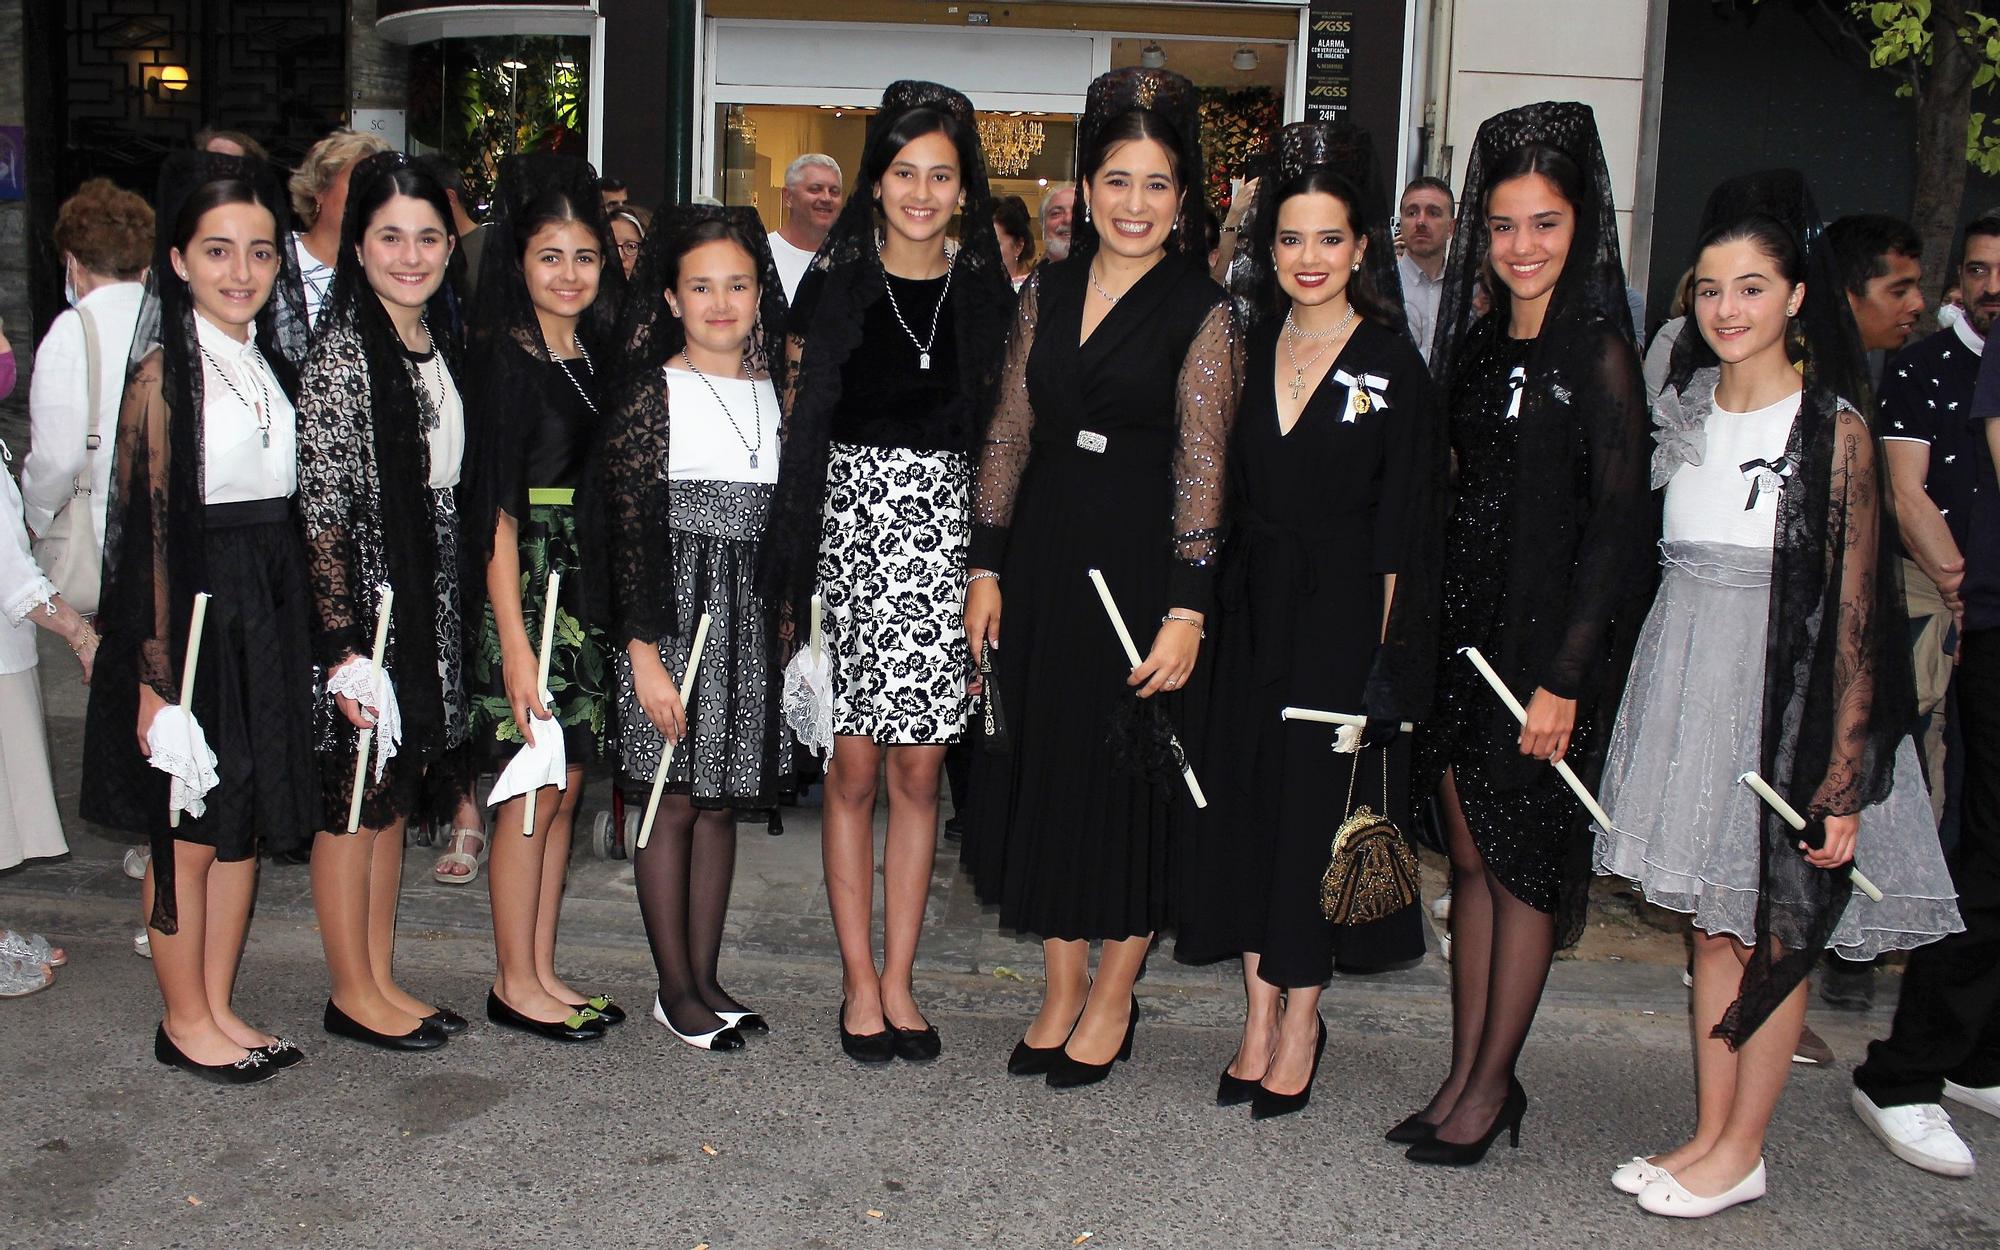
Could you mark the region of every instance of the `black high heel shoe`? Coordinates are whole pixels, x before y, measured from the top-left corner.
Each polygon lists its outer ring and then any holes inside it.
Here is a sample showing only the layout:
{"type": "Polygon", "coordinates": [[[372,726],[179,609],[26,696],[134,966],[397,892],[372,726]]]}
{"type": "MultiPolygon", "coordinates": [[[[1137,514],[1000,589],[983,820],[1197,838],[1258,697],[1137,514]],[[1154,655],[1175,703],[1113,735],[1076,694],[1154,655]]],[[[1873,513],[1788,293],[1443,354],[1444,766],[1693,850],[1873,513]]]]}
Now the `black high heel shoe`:
{"type": "Polygon", "coordinates": [[[161,1064],[177,1068],[207,1082],[224,1085],[246,1085],[261,1082],[275,1076],[281,1070],[261,1048],[250,1048],[244,1059],[230,1063],[211,1065],[198,1063],[183,1053],[167,1034],[163,1022],[156,1029],[155,1058],[161,1064]]]}
{"type": "Polygon", "coordinates": [[[1471,1166],[1480,1162],[1503,1131],[1509,1134],[1511,1147],[1518,1148],[1520,1125],[1528,1105],[1527,1095],[1517,1079],[1510,1078],[1509,1092],[1496,1118],[1482,1138],[1472,1143],[1450,1143],[1434,1137],[1412,1145],[1406,1153],[1406,1158],[1415,1163],[1459,1167],[1471,1166]]]}
{"type": "Polygon", "coordinates": [[[1410,1115],[1387,1131],[1384,1136],[1387,1141],[1398,1144],[1411,1145],[1431,1139],[1436,1134],[1437,1124],[1422,1119],[1422,1112],[1417,1112],[1410,1115]]]}
{"type": "Polygon", "coordinates": [[[1312,1066],[1306,1085],[1298,1092],[1289,1094],[1273,1091],[1258,1082],[1252,1100],[1252,1120],[1263,1120],[1301,1111],[1310,1103],[1313,1086],[1325,1047],[1327,1034],[1322,1017],[1317,1022],[1318,1030],[1312,1066]]]}
{"type": "Polygon", "coordinates": [[[895,1058],[894,1040],[888,1027],[869,1035],[850,1033],[845,1026],[845,1002],[844,998],[837,1014],[837,1024],[841,1049],[851,1059],[863,1064],[876,1065],[889,1063],[895,1058]]]}
{"type": "Polygon", "coordinates": [[[485,1012],[490,1023],[568,1044],[577,1044],[602,1040],[608,1027],[591,1009],[585,1008],[560,1021],[546,1022],[523,1014],[504,1002],[494,991],[489,990],[485,1012]]]}
{"type": "Polygon", "coordinates": [[[1214,1105],[1220,1108],[1234,1107],[1252,1102],[1260,1085],[1258,1081],[1235,1077],[1225,1068],[1219,1079],[1214,1105]]]}
{"type": "Polygon", "coordinates": [[[1064,1050],[1062,1045],[1041,1048],[1030,1046],[1024,1038],[1016,1043],[1007,1061],[1007,1071],[1012,1076],[1046,1076],[1064,1050]]]}
{"type": "Polygon", "coordinates": [[[1060,1049],[1045,1078],[1046,1084],[1053,1089],[1073,1089],[1097,1083],[1105,1079],[1118,1061],[1130,1059],[1139,1011],[1136,995],[1132,995],[1127,1028],[1119,1050],[1113,1060],[1100,1064],[1085,1063],[1076,1059],[1067,1052],[1066,1045],[1060,1049]]]}

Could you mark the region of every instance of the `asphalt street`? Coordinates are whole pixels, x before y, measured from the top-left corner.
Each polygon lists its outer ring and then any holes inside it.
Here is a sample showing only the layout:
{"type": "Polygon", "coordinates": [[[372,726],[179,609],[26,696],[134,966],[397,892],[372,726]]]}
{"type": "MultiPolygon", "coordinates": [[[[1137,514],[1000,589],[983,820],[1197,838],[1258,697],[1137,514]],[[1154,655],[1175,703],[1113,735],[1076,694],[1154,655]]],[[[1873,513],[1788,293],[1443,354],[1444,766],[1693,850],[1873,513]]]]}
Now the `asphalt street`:
{"type": "MultiPolygon", "coordinates": [[[[696,1052],[645,1019],[651,984],[627,863],[577,855],[565,918],[563,969],[576,985],[613,991],[634,1017],[599,1045],[569,1049],[486,1025],[477,1012],[492,974],[484,889],[432,884],[429,849],[411,848],[400,953],[403,982],[475,1017],[473,1030],[435,1055],[395,1056],[323,1036],[316,1025],[327,990],[302,867],[267,869],[237,1001],[246,1016],[304,1045],[309,1062],[253,1089],[215,1089],[158,1066],[149,1051],[159,1005],[149,966],[130,952],[137,892],[115,867],[120,845],[71,822],[72,857],[0,875],[0,922],[47,933],[71,952],[54,990],[0,1006],[0,1246],[53,1250],[124,1247],[711,1247],[1433,1247],[2000,1248],[2000,1121],[1960,1108],[1953,1114],[1987,1169],[1963,1182],[1929,1176],[1890,1158],[1851,1115],[1846,1070],[1890,1014],[1813,1013],[1842,1066],[1796,1072],[1774,1126],[1768,1199],[1692,1225],[1647,1216],[1605,1179],[1626,1157],[1667,1147],[1688,1129],[1692,1100],[1684,992],[1671,965],[1563,960],[1520,1071],[1532,1099],[1521,1143],[1464,1172],[1414,1168],[1379,1135],[1426,1097],[1445,1064],[1449,1009],[1440,959],[1378,978],[1338,978],[1323,1001],[1331,1040],[1311,1108],[1264,1124],[1210,1105],[1216,1076],[1232,1051],[1240,995],[1233,967],[1186,969],[1158,950],[1143,984],[1135,1055],[1101,1086],[1063,1093],[1004,1074],[1004,1058],[1034,1005],[1039,949],[998,932],[945,861],[938,872],[917,988],[945,1043],[937,1063],[863,1070],[840,1055],[834,1034],[839,979],[818,885],[818,814],[801,808],[781,839],[746,824],[723,970],[733,992],[768,1015],[774,1031],[735,1056],[696,1052]]],[[[58,761],[72,761],[82,706],[54,654],[44,661],[58,761]]],[[[63,805],[74,812],[74,764],[59,763],[63,805]]]]}

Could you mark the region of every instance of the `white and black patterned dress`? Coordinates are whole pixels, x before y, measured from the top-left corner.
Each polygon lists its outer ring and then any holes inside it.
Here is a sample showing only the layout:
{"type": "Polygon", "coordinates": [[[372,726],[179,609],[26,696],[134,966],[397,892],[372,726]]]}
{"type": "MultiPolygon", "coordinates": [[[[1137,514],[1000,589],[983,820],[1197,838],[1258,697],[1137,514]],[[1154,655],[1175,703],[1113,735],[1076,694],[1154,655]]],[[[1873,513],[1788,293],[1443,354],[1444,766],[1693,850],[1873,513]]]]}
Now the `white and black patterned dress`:
{"type": "MultiPolygon", "coordinates": [[[[618,642],[652,641],[687,703],[689,732],[676,751],[665,788],[689,796],[699,809],[773,807],[791,777],[790,739],[779,720],[780,668],[773,614],[752,584],[778,470],[778,403],[771,381],[705,376],[670,367],[664,371],[665,404],[645,404],[623,423],[607,453],[612,472],[609,500],[617,537],[613,564],[619,589],[618,642]],[[711,621],[693,691],[683,686],[698,621],[706,612],[711,621]]],[[[614,664],[622,768],[634,786],[651,785],[664,743],[637,699],[629,653],[619,645],[614,664]]]]}

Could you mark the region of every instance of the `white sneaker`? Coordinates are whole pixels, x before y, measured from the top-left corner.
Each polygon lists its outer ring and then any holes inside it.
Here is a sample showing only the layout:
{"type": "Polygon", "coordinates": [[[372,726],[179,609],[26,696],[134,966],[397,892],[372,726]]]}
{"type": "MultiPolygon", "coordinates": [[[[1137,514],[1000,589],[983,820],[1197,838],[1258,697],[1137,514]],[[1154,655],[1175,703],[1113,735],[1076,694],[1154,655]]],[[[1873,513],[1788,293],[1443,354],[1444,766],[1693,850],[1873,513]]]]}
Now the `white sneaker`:
{"type": "Polygon", "coordinates": [[[135,931],[133,942],[133,948],[136,955],[149,959],[153,958],[150,942],[149,929],[142,927],[135,931]]]}
{"type": "Polygon", "coordinates": [[[1914,1104],[1880,1107],[1857,1087],[1851,1093],[1851,1103],[1857,1115],[1895,1156],[1923,1170],[1948,1177],[1968,1177],[1974,1173],[1974,1158],[1969,1148],[1953,1129],[1949,1115],[1937,1104],[1914,1104]]]}
{"type": "Polygon", "coordinates": [[[2000,1118],[2000,1086],[1978,1087],[1966,1087],[1947,1080],[1944,1084],[1944,1096],[2000,1118]]]}
{"type": "Polygon", "coordinates": [[[122,857],[122,869],[125,875],[136,880],[143,880],[150,862],[151,852],[149,847],[134,847],[127,850],[122,857]]]}

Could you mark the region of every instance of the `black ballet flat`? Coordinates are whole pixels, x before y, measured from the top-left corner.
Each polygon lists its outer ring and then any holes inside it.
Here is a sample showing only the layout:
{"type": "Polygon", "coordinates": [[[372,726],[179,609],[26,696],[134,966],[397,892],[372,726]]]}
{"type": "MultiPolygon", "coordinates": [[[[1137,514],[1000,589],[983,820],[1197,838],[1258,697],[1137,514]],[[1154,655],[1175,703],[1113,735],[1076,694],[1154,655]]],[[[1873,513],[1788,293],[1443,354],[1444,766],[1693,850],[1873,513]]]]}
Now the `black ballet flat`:
{"type": "Polygon", "coordinates": [[[1412,1145],[1406,1152],[1406,1158],[1415,1163],[1466,1168],[1481,1162],[1502,1132],[1509,1133],[1511,1147],[1518,1148],[1520,1125],[1528,1105],[1527,1095],[1518,1081],[1511,1079],[1508,1095],[1494,1121],[1484,1136],[1472,1143],[1450,1143],[1434,1137],[1412,1145]]]}
{"type": "Polygon", "coordinates": [[[1063,1046],[1039,1048],[1031,1046],[1024,1039],[1016,1043],[1007,1061],[1007,1071],[1012,1076],[1046,1076],[1063,1052],[1063,1046]]]}
{"type": "Polygon", "coordinates": [[[1263,1120],[1302,1111],[1310,1103],[1312,1090],[1326,1043],[1326,1031],[1323,1018],[1318,1020],[1318,1031],[1313,1062],[1306,1085],[1298,1092],[1289,1094],[1276,1092],[1258,1084],[1252,1102],[1252,1120],[1263,1120]]]}
{"type": "Polygon", "coordinates": [[[616,1004],[609,995],[594,995],[582,1003],[569,1004],[578,1014],[588,1010],[592,1012],[608,1027],[623,1023],[628,1018],[624,1009],[616,1004]]]}
{"type": "Polygon", "coordinates": [[[281,1070],[299,1064],[305,1060],[306,1054],[301,1048],[283,1038],[275,1038],[272,1044],[250,1049],[263,1053],[270,1065],[281,1070]]]}
{"type": "Polygon", "coordinates": [[[562,1021],[546,1022],[524,1015],[505,1003],[490,989],[486,1004],[486,1016],[491,1023],[566,1044],[578,1044],[597,1041],[604,1037],[607,1027],[593,1010],[586,1008],[572,1014],[562,1021]]]}
{"type": "Polygon", "coordinates": [[[323,1016],[323,1028],[327,1033],[387,1050],[398,1051],[432,1051],[447,1045],[448,1037],[443,1027],[430,1018],[422,1019],[416,1028],[404,1035],[389,1035],[372,1030],[350,1017],[329,998],[323,1016]]]}
{"type": "Polygon", "coordinates": [[[851,1059],[863,1064],[874,1065],[887,1064],[895,1058],[895,1043],[889,1028],[866,1035],[850,1033],[844,1024],[845,999],[836,1015],[841,1049],[851,1059]]]}
{"type": "Polygon", "coordinates": [[[1131,1001],[1128,1026],[1119,1050],[1113,1060],[1100,1064],[1085,1063],[1076,1059],[1068,1053],[1065,1044],[1045,1078],[1045,1083],[1052,1089],[1073,1089],[1095,1084],[1104,1080],[1118,1061],[1130,1059],[1139,1011],[1135,994],[1131,1001]]]}
{"type": "Polygon", "coordinates": [[[941,1042],[938,1030],[933,1024],[918,1030],[903,1029],[890,1023],[889,1027],[892,1039],[892,1050],[896,1057],[911,1062],[928,1062],[937,1059],[941,1052],[941,1042]]]}
{"type": "Polygon", "coordinates": [[[447,1035],[455,1035],[465,1032],[469,1027],[468,1021],[449,1007],[439,1006],[434,1013],[424,1018],[429,1022],[435,1024],[447,1035]]]}
{"type": "Polygon", "coordinates": [[[232,1063],[209,1065],[198,1063],[182,1052],[167,1034],[163,1022],[156,1029],[154,1057],[161,1064],[173,1067],[210,1083],[233,1086],[255,1084],[276,1076],[280,1070],[260,1048],[250,1049],[245,1058],[232,1063]]]}
{"type": "Polygon", "coordinates": [[[725,1024],[743,1034],[768,1034],[771,1030],[767,1022],[758,1012],[746,1011],[719,1011],[715,1013],[725,1024]]]}
{"type": "Polygon", "coordinates": [[[1225,1068],[1219,1079],[1214,1104],[1219,1108],[1228,1108],[1251,1103],[1261,1085],[1258,1081],[1235,1077],[1225,1068]]]}
{"type": "Polygon", "coordinates": [[[1385,1140],[1398,1144],[1411,1145],[1429,1140],[1436,1134],[1437,1124],[1422,1120],[1420,1112],[1411,1114],[1384,1134],[1385,1140]]]}

